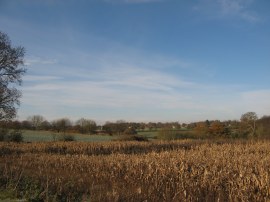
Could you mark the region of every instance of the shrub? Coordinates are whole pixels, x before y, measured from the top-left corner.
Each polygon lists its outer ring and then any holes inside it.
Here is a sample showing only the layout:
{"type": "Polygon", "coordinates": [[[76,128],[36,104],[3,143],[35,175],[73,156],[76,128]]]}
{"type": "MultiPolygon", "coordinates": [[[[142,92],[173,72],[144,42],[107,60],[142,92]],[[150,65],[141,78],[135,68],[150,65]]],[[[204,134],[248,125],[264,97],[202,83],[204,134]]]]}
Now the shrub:
{"type": "Polygon", "coordinates": [[[5,141],[7,138],[8,134],[8,130],[4,128],[1,128],[0,131],[0,142],[3,141],[5,141]]]}
{"type": "Polygon", "coordinates": [[[23,140],[22,132],[18,130],[15,130],[11,132],[10,133],[8,136],[8,140],[12,142],[22,142],[23,140]]]}
{"type": "Polygon", "coordinates": [[[22,142],[23,140],[22,132],[19,130],[14,130],[10,132],[9,131],[8,129],[3,128],[1,129],[0,130],[0,142],[3,141],[18,142],[22,142]]]}
{"type": "Polygon", "coordinates": [[[74,135],[70,134],[64,134],[58,139],[61,141],[70,142],[71,141],[75,141],[75,139],[74,135]]]}

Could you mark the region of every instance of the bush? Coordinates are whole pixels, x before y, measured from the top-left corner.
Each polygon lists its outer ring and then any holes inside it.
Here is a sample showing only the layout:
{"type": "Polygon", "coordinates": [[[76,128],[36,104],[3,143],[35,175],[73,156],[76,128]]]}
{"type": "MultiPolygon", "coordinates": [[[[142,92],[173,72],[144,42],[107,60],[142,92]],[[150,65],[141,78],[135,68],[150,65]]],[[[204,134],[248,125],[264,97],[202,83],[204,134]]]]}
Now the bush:
{"type": "Polygon", "coordinates": [[[8,140],[12,142],[22,142],[23,140],[22,132],[18,130],[15,130],[11,132],[10,133],[8,136],[8,140]]]}
{"type": "Polygon", "coordinates": [[[68,134],[64,134],[58,139],[61,141],[70,142],[71,141],[75,141],[75,139],[74,135],[68,134]]]}
{"type": "Polygon", "coordinates": [[[0,131],[0,142],[3,141],[5,141],[7,139],[8,135],[8,130],[4,128],[1,128],[0,131]]]}
{"type": "Polygon", "coordinates": [[[21,131],[19,130],[14,130],[10,132],[8,129],[2,128],[0,130],[0,142],[3,141],[18,142],[22,142],[23,140],[23,136],[21,131]]]}

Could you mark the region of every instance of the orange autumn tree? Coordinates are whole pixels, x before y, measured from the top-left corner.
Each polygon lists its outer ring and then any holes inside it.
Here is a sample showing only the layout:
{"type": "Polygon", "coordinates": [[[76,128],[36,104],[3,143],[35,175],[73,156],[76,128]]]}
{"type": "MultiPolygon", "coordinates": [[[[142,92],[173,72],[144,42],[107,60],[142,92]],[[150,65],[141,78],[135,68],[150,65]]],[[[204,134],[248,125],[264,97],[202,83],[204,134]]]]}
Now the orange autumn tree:
{"type": "Polygon", "coordinates": [[[221,123],[218,119],[217,121],[213,121],[210,125],[209,129],[209,133],[213,135],[221,135],[225,134],[225,127],[223,123],[221,123]]]}

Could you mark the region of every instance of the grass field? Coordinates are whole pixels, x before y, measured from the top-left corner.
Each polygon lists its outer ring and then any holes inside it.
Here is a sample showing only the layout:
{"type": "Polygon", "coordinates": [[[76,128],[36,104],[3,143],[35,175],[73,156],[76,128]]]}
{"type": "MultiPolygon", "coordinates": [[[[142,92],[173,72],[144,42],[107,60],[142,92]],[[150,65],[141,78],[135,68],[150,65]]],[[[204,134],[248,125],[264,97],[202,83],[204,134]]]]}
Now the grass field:
{"type": "Polygon", "coordinates": [[[101,142],[97,143],[73,142],[13,143],[0,142],[0,199],[15,197],[35,201],[171,201],[270,201],[270,141],[209,140],[182,140],[180,141],[121,142],[101,142]]]}
{"type": "MultiPolygon", "coordinates": [[[[61,134],[59,133],[48,131],[38,131],[28,130],[24,130],[22,134],[25,142],[51,142],[56,140],[60,138],[61,134]]],[[[81,142],[97,142],[110,141],[114,139],[115,137],[107,135],[89,135],[75,134],[71,134],[74,135],[75,140],[81,142]]]]}
{"type": "MultiPolygon", "coordinates": [[[[28,130],[24,130],[22,134],[23,134],[23,140],[26,142],[51,142],[56,140],[60,138],[62,134],[60,133],[49,131],[42,131],[28,130]]],[[[80,134],[72,134],[75,138],[76,141],[83,142],[100,142],[109,141],[117,139],[117,136],[103,135],[90,135],[84,134],[86,135],[80,134]]],[[[156,131],[142,131],[138,132],[138,135],[145,137],[151,140],[152,139],[156,139],[158,135],[158,131],[154,130],[156,131]]]]}
{"type": "MultiPolygon", "coordinates": [[[[23,133],[24,141],[27,142],[49,142],[54,141],[60,138],[62,134],[60,133],[49,131],[40,131],[28,130],[24,130],[23,133]]],[[[83,142],[101,142],[114,140],[118,138],[117,136],[103,135],[90,135],[84,134],[86,135],[78,134],[71,134],[74,135],[76,141],[83,142]]],[[[138,135],[141,136],[145,137],[150,140],[154,140],[158,138],[159,132],[159,130],[148,130],[144,131],[138,131],[138,135]]],[[[182,134],[187,134],[191,136],[192,135],[192,131],[182,130],[173,130],[176,131],[181,135],[182,134]]]]}
{"type": "Polygon", "coordinates": [[[158,131],[157,130],[153,131],[147,130],[149,131],[139,131],[138,134],[139,135],[143,136],[150,139],[156,139],[158,135],[158,131]]]}

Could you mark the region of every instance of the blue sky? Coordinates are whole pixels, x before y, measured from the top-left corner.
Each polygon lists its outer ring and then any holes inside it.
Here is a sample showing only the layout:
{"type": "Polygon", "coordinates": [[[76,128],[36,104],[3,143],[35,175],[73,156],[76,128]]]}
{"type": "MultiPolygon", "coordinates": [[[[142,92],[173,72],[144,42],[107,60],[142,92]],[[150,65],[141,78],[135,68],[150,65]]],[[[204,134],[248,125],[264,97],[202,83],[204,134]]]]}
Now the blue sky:
{"type": "Polygon", "coordinates": [[[81,117],[90,118],[100,122],[120,120],[133,121],[174,121],[187,122],[210,119],[239,119],[242,114],[248,111],[254,111],[260,116],[270,114],[270,11],[270,0],[195,0],[189,1],[173,0],[48,0],[0,0],[0,30],[8,34],[14,45],[23,45],[26,50],[25,64],[28,70],[21,88],[23,95],[17,117],[21,120],[35,114],[41,114],[49,120],[65,117],[75,120],[81,117]]]}

